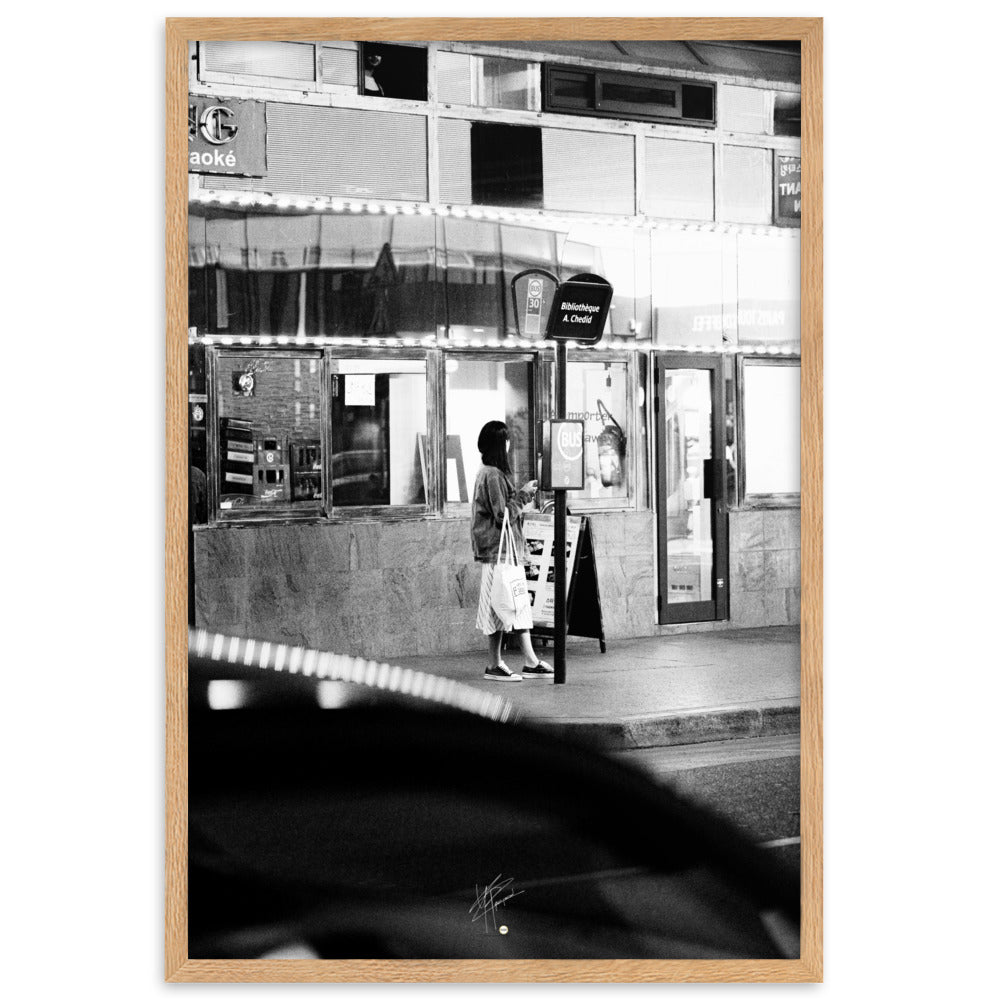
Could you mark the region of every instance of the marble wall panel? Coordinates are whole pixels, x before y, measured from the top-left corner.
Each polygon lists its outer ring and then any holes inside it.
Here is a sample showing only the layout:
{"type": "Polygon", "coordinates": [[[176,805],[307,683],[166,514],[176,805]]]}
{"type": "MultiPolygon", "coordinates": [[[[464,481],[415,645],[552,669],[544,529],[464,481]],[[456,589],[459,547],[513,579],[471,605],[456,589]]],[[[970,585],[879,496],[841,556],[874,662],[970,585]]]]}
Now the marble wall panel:
{"type": "Polygon", "coordinates": [[[786,588],[800,585],[799,552],[796,548],[764,551],[764,571],[767,588],[772,589],[786,588]]]}
{"type": "Polygon", "coordinates": [[[800,624],[801,620],[801,592],[799,588],[790,588],[785,591],[787,617],[789,624],[800,624]]]}
{"type": "Polygon", "coordinates": [[[788,603],[787,598],[788,590],[784,588],[769,588],[763,592],[765,617],[768,625],[783,625],[788,624],[788,603]]]}
{"type": "Polygon", "coordinates": [[[760,627],[768,624],[764,591],[752,591],[750,592],[735,592],[730,595],[730,620],[732,625],[736,627],[760,627]]]}
{"type": "Polygon", "coordinates": [[[730,545],[732,549],[739,551],[755,549],[762,549],[764,545],[764,523],[765,511],[735,511],[730,514],[730,545]]]}
{"type": "Polygon", "coordinates": [[[764,569],[765,553],[760,550],[751,549],[749,550],[731,550],[730,554],[731,572],[731,591],[759,591],[764,589],[765,581],[764,569]]]}
{"type": "Polygon", "coordinates": [[[228,579],[240,578],[246,574],[248,562],[247,558],[251,532],[236,529],[203,529],[194,531],[195,565],[196,579],[228,579]]]}
{"type": "Polygon", "coordinates": [[[764,512],[764,548],[769,549],[800,549],[800,511],[796,509],[781,509],[764,512]]]}

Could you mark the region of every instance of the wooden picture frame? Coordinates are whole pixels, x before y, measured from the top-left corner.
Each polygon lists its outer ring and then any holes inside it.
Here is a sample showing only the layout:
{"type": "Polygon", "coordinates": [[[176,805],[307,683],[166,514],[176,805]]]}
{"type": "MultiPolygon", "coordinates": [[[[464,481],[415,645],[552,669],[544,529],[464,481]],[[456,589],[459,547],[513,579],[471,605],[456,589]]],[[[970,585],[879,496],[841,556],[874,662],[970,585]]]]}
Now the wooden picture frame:
{"type": "Polygon", "coordinates": [[[166,212],[167,362],[166,395],[166,882],[165,977],[170,982],[405,981],[466,982],[814,982],[822,980],[822,692],[823,566],[822,543],[822,18],[715,18],[353,19],[169,18],[166,22],[166,212]],[[187,954],[187,532],[185,502],[188,493],[186,352],[187,344],[187,163],[183,126],[189,40],[376,38],[382,40],[566,39],[797,40],[801,42],[802,133],[801,408],[801,752],[802,918],[801,959],[781,961],[656,961],[260,960],[190,960],[187,954]]]}

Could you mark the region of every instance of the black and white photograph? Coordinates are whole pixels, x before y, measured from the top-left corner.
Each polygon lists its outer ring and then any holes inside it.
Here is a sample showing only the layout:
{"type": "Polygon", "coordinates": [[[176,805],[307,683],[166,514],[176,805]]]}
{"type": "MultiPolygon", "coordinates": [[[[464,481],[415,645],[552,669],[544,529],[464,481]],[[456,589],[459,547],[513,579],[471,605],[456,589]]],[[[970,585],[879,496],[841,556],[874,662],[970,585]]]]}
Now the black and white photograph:
{"type": "Polygon", "coordinates": [[[791,39],[426,40],[395,31],[369,38],[190,39],[187,44],[188,659],[187,954],[193,960],[548,959],[801,960],[802,911],[801,657],[802,49],[791,39]]]}

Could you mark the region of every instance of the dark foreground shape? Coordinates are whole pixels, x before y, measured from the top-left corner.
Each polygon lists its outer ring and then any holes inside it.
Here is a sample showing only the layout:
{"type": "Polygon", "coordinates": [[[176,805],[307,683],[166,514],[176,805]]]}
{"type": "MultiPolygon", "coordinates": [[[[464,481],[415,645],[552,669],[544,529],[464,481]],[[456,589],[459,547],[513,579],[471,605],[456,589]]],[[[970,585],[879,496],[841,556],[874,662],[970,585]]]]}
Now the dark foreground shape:
{"type": "Polygon", "coordinates": [[[627,958],[693,959],[798,957],[798,879],[730,828],[629,768],[579,744],[520,725],[504,725],[460,711],[415,707],[410,700],[367,692],[343,709],[318,709],[314,681],[247,675],[254,696],[244,709],[218,711],[207,708],[207,677],[240,676],[238,669],[191,661],[190,731],[189,953],[191,958],[256,958],[293,945],[321,958],[627,958]]]}

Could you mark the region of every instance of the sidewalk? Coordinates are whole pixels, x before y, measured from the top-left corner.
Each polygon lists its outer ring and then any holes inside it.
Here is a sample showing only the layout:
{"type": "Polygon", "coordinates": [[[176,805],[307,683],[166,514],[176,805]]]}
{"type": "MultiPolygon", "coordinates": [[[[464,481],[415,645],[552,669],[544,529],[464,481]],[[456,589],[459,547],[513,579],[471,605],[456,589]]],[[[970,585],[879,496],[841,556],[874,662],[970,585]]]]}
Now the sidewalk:
{"type": "MultiPolygon", "coordinates": [[[[705,632],[611,641],[602,655],[597,640],[568,637],[565,685],[544,682],[496,683],[481,679],[486,662],[485,643],[483,651],[443,656],[394,657],[392,663],[442,676],[500,694],[514,703],[524,721],[555,728],[614,750],[798,733],[800,700],[800,647],[798,626],[705,632]]],[[[519,649],[505,652],[505,661],[516,671],[520,663],[519,649]]],[[[536,645],[536,652],[551,663],[553,647],[536,645]]]]}

